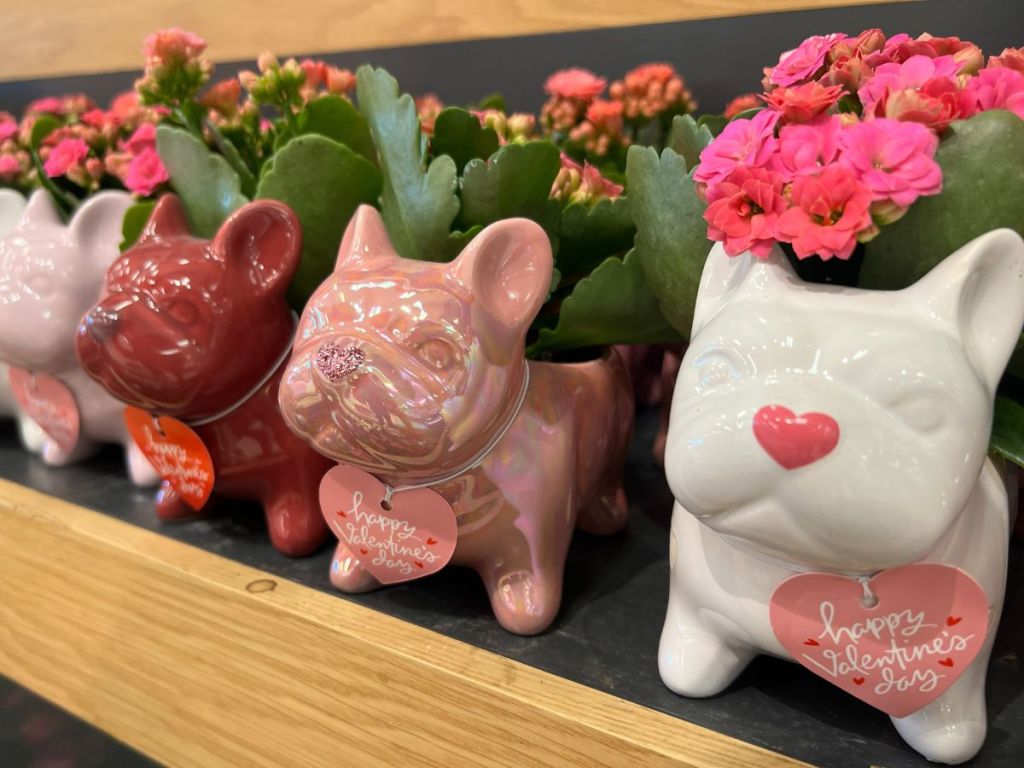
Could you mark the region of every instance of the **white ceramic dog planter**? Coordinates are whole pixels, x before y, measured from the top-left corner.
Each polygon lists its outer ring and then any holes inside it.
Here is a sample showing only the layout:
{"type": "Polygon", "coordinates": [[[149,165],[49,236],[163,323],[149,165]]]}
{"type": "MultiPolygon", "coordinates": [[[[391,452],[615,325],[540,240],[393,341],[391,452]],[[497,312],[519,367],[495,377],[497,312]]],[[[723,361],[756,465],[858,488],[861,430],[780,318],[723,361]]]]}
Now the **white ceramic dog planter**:
{"type": "Polygon", "coordinates": [[[83,203],[66,226],[45,191],[34,191],[14,225],[0,237],[0,360],[11,367],[3,373],[21,410],[31,416],[45,434],[40,436],[27,429],[26,447],[40,452],[46,464],[62,465],[87,457],[105,442],[121,443],[127,449],[129,474],[138,485],[155,484],[157,475],[128,435],[123,416],[123,405],[84,372],[75,355],[74,341],[79,320],[99,297],[107,269],[117,256],[124,211],[132,204],[128,193],[109,191],[98,194],[83,203]]]}
{"type": "Polygon", "coordinates": [[[1001,473],[987,455],[994,392],[1024,323],[1024,241],[1006,229],[973,240],[904,292],[877,292],[802,283],[778,251],[761,263],[748,254],[730,259],[717,244],[707,260],[698,297],[693,332],[675,388],[665,466],[676,502],[671,533],[671,594],[658,657],[662,679],[675,692],[696,697],[718,694],[761,652],[795,660],[845,690],[890,714],[903,739],[929,759],[952,764],[967,760],[981,748],[987,726],[983,684],[1004,594],[1009,526],[1008,497],[1001,473]]]}
{"type": "MultiPolygon", "coordinates": [[[[22,440],[27,449],[37,452],[41,450],[45,435],[34,422],[19,409],[11,389],[7,365],[0,361],[0,417],[12,417],[17,420],[22,440]]],[[[2,237],[20,221],[27,203],[26,199],[19,193],[9,189],[0,189],[0,237],[2,237]]]]}

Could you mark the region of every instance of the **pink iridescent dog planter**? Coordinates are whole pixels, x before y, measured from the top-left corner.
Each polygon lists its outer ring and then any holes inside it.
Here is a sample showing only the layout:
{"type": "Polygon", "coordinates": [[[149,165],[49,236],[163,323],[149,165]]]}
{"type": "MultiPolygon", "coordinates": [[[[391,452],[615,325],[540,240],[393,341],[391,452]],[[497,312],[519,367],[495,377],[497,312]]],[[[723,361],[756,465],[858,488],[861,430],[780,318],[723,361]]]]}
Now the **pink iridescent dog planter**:
{"type": "Polygon", "coordinates": [[[321,491],[322,511],[339,541],[331,572],[332,583],[341,591],[357,592],[435,572],[449,562],[474,568],[484,581],[498,622],[512,633],[534,634],[548,627],[559,609],[566,552],[575,526],[594,533],[614,533],[626,524],[628,509],[620,478],[633,423],[633,400],[627,372],[614,350],[597,360],[575,364],[526,362],[524,339],[549,290],[553,262],[546,234],[530,220],[507,220],[487,227],[451,265],[405,260],[393,251],[377,210],[363,206],[348,226],[334,274],[314,293],[302,317],[293,355],[280,386],[280,403],[287,423],[318,450],[343,465],[328,474],[321,491]]]}

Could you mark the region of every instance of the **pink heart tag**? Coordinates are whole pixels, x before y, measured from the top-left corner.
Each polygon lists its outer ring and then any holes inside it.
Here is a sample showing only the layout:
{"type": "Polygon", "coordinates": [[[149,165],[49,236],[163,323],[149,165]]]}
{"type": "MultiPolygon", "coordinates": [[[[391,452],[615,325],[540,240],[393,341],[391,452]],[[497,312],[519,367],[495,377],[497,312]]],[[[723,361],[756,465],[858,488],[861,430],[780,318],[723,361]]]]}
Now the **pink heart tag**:
{"type": "Polygon", "coordinates": [[[755,415],[753,425],[755,437],[764,450],[778,463],[788,471],[814,462],[829,454],[837,445],[840,432],[838,423],[831,416],[821,413],[794,414],[791,410],[782,406],[774,405],[762,407],[755,415]]]}
{"type": "Polygon", "coordinates": [[[429,488],[393,492],[389,505],[385,505],[386,486],[372,475],[350,466],[337,466],[329,471],[322,480],[319,495],[322,513],[336,536],[347,545],[350,552],[380,583],[389,584],[412,580],[437,572],[447,564],[453,555],[457,538],[457,524],[453,509],[444,497],[429,488]]]}
{"type": "Polygon", "coordinates": [[[871,608],[864,605],[865,591],[860,581],[828,573],[795,574],[777,587],[770,600],[770,622],[777,639],[796,661],[830,682],[893,717],[904,718],[936,699],[964,672],[980,650],[988,632],[989,603],[981,587],[972,577],[956,567],[922,562],[882,571],[867,582],[877,602],[871,608]]]}
{"type": "Polygon", "coordinates": [[[45,374],[34,374],[21,368],[9,367],[9,378],[13,394],[20,407],[58,446],[63,453],[70,454],[78,444],[80,425],[80,416],[74,397],[70,391],[60,380],[45,374]]]}

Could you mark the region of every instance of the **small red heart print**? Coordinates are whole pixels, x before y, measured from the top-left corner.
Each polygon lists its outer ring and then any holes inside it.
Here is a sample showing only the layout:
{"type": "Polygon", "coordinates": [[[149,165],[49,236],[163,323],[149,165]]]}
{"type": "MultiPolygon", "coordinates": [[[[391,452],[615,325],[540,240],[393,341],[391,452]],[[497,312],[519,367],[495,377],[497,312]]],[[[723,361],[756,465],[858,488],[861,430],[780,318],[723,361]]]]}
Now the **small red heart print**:
{"type": "Polygon", "coordinates": [[[804,645],[811,646],[818,646],[820,645],[818,641],[813,638],[808,638],[808,639],[804,641],[804,645]]]}
{"type": "Polygon", "coordinates": [[[369,550],[365,548],[360,548],[360,553],[364,555],[368,554],[369,550]]]}
{"type": "Polygon", "coordinates": [[[422,562],[418,561],[414,561],[414,565],[421,570],[424,566],[422,562]]]}
{"type": "Polygon", "coordinates": [[[427,539],[426,544],[431,546],[436,544],[437,543],[437,539],[431,537],[427,539]]]}
{"type": "Polygon", "coordinates": [[[337,514],[341,517],[347,519],[347,513],[343,510],[338,510],[337,514]]]}
{"type": "Polygon", "coordinates": [[[954,667],[954,662],[952,658],[947,657],[946,659],[939,660],[938,663],[943,666],[948,667],[954,667]]]}
{"type": "Polygon", "coordinates": [[[858,686],[862,685],[865,681],[865,677],[854,677],[856,678],[852,678],[853,683],[858,686]]]}
{"type": "Polygon", "coordinates": [[[962,621],[962,617],[956,616],[949,616],[946,620],[947,626],[954,626],[962,621]]]}

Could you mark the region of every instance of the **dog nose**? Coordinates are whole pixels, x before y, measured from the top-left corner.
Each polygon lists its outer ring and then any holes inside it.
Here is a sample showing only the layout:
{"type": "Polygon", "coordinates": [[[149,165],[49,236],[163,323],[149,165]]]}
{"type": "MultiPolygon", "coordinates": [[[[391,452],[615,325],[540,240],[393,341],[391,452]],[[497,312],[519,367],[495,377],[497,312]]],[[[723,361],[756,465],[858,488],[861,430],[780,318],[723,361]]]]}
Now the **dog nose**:
{"type": "Polygon", "coordinates": [[[109,339],[113,333],[118,323],[118,315],[101,307],[96,307],[85,317],[85,323],[89,333],[96,341],[103,342],[109,339]]]}
{"type": "Polygon", "coordinates": [[[326,380],[332,384],[339,384],[360,369],[364,363],[366,358],[365,351],[354,345],[343,346],[334,342],[326,342],[319,347],[313,361],[314,366],[326,380]]]}

